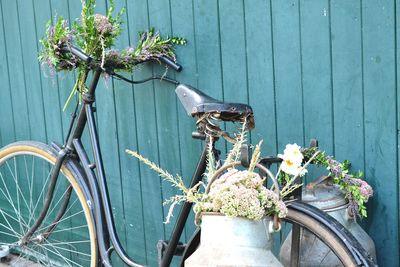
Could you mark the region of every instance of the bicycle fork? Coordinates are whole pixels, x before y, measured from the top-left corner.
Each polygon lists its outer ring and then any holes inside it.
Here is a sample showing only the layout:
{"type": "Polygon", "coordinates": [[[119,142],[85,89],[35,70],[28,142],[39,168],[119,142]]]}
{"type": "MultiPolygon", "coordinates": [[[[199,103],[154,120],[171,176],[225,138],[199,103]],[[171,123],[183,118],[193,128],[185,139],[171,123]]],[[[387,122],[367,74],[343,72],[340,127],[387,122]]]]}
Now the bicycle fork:
{"type": "MultiPolygon", "coordinates": [[[[47,192],[45,198],[43,207],[36,221],[27,232],[23,238],[19,241],[19,245],[23,246],[27,244],[32,241],[31,237],[41,225],[49,210],[53,197],[54,192],[57,182],[61,167],[68,153],[67,149],[61,149],[58,153],[55,164],[52,170],[47,192]]],[[[67,189],[65,194],[64,199],[59,211],[56,216],[53,222],[52,222],[44,233],[34,238],[38,242],[43,242],[57,226],[58,222],[62,217],[64,215],[68,205],[72,190],[71,184],[67,189]]]]}

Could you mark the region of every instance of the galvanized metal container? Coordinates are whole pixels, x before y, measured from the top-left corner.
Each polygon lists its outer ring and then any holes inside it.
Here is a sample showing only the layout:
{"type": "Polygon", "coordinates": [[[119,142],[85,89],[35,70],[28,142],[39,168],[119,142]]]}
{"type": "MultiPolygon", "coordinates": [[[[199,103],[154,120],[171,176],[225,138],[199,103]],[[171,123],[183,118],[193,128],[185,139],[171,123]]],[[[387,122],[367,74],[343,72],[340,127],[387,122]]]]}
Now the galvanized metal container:
{"type": "Polygon", "coordinates": [[[271,252],[272,241],[270,229],[272,229],[271,222],[268,218],[257,221],[234,217],[228,217],[217,214],[207,214],[202,216],[201,231],[201,239],[199,248],[185,261],[185,267],[216,266],[260,266],[281,267],[282,265],[271,252]]]}
{"type": "MultiPolygon", "coordinates": [[[[373,241],[370,237],[353,218],[349,216],[347,209],[348,203],[344,195],[338,187],[326,180],[322,183],[309,187],[303,191],[302,200],[326,212],[333,217],[352,233],[354,236],[369,253],[372,257],[376,258],[375,246],[373,241]]],[[[309,231],[303,230],[300,237],[300,266],[342,266],[342,265],[338,258],[331,252],[329,248],[312,234],[309,231]]],[[[290,266],[291,234],[290,232],[280,250],[280,260],[284,266],[290,266]]]]}

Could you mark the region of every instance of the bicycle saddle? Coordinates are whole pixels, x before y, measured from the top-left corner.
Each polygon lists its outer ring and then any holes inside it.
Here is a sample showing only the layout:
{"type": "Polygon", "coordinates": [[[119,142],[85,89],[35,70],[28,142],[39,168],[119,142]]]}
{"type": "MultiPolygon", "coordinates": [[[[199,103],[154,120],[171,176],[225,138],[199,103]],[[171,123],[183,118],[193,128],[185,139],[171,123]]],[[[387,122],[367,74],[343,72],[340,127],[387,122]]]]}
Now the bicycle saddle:
{"type": "Polygon", "coordinates": [[[187,85],[181,84],[177,86],[175,91],[184,107],[188,115],[193,117],[202,115],[206,113],[210,113],[214,115],[215,118],[225,121],[242,121],[247,118],[248,129],[254,128],[254,120],[252,108],[248,105],[239,103],[226,103],[215,99],[209,96],[197,89],[187,85]]]}

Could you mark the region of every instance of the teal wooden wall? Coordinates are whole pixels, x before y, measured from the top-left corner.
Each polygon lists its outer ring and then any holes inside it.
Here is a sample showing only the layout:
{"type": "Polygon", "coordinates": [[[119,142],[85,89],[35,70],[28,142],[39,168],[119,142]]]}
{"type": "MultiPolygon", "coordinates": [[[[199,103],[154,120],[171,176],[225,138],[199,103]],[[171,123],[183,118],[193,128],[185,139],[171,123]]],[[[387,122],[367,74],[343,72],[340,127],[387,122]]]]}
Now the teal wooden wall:
{"type": "MultiPolygon", "coordinates": [[[[362,223],[375,241],[380,266],[399,266],[399,112],[398,79],[400,3],[396,0],[146,0],[116,0],[118,7],[127,6],[125,30],[117,44],[120,49],[137,42],[137,32],[153,26],[163,33],[187,37],[188,45],[177,50],[179,60],[186,69],[175,78],[199,88],[214,97],[228,101],[245,102],[253,106],[257,125],[251,136],[253,143],[264,138],[264,154],[274,154],[282,150],[287,142],[296,142],[303,145],[312,137],[319,137],[321,147],[341,160],[351,159],[354,168],[364,170],[366,178],[375,188],[375,196],[368,204],[369,218],[362,223]]],[[[173,173],[182,173],[188,180],[201,147],[198,141],[192,141],[190,134],[194,124],[177,101],[172,87],[158,82],[132,86],[122,82],[110,81],[101,82],[97,97],[100,133],[114,213],[122,239],[130,254],[153,266],[156,258],[155,245],[158,239],[167,237],[173,227],[162,223],[167,211],[162,205],[162,200],[174,193],[157,176],[124,153],[126,148],[137,150],[173,173]]],[[[58,14],[71,19],[78,17],[80,10],[80,1],[32,0],[0,0],[0,146],[16,140],[33,139],[48,142],[54,140],[61,141],[68,126],[70,109],[64,114],[61,110],[74,80],[74,75],[61,74],[54,76],[42,69],[36,58],[40,47],[38,40],[44,33],[46,21],[58,14]]],[[[135,76],[139,79],[164,70],[158,66],[141,68],[135,76]]],[[[107,4],[98,0],[98,10],[104,12],[107,4]]],[[[184,236],[189,237],[192,226],[188,226],[184,236]]]]}

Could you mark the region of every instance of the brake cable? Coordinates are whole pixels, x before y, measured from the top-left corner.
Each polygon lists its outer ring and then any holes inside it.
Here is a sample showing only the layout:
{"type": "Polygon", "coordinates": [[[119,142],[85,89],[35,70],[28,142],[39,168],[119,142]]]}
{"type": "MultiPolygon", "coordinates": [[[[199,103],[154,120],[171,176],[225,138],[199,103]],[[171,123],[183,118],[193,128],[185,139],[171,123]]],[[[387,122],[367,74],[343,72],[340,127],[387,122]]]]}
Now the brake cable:
{"type": "Polygon", "coordinates": [[[139,84],[147,82],[152,80],[156,80],[165,81],[171,83],[175,85],[179,85],[180,84],[178,81],[168,77],[164,76],[154,76],[141,80],[132,80],[125,77],[113,71],[108,71],[107,73],[112,76],[119,80],[122,80],[132,84],[139,84]]]}

